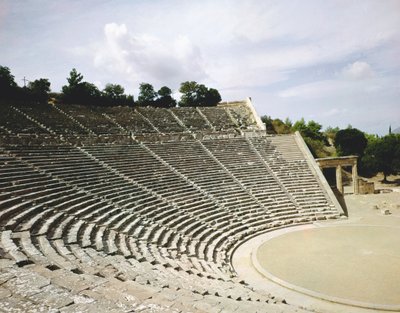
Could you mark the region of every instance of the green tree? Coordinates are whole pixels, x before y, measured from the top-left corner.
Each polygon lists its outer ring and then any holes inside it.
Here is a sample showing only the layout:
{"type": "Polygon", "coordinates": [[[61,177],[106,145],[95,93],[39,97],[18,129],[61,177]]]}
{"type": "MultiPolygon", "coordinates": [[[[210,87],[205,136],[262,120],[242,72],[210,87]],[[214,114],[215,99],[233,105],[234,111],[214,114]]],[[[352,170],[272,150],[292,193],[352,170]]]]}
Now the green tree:
{"type": "Polygon", "coordinates": [[[83,78],[82,74],[78,73],[76,69],[74,67],[70,72],[69,76],[67,79],[68,85],[66,85],[62,86],[62,100],[67,103],[71,102],[75,102],[77,101],[78,91],[79,85],[80,85],[83,78]]]}
{"type": "Polygon", "coordinates": [[[365,133],[366,134],[364,134],[367,140],[367,147],[372,144],[378,141],[379,139],[380,141],[380,137],[378,135],[365,133]]]}
{"type": "Polygon", "coordinates": [[[102,105],[113,106],[123,106],[127,105],[130,106],[134,105],[134,103],[133,96],[129,95],[125,95],[125,91],[123,87],[121,85],[117,84],[106,84],[105,88],[103,89],[101,99],[101,103],[102,105]]]}
{"type": "Polygon", "coordinates": [[[269,116],[266,115],[261,117],[261,119],[264,123],[266,125],[266,129],[267,133],[274,134],[287,134],[292,133],[292,123],[289,118],[286,118],[284,122],[280,118],[273,119],[269,116]]]}
{"type": "Polygon", "coordinates": [[[63,95],[62,100],[66,103],[71,103],[88,105],[99,104],[101,100],[101,93],[99,89],[93,84],[88,82],[83,81],[83,76],[80,72],[79,74],[75,68],[71,70],[70,75],[67,79],[68,85],[63,86],[62,89],[63,95]]]}
{"type": "Polygon", "coordinates": [[[157,94],[154,89],[154,88],[151,84],[147,83],[141,83],[139,89],[138,104],[141,106],[154,106],[157,98],[157,94]]]}
{"type": "Polygon", "coordinates": [[[303,137],[303,138],[314,158],[322,158],[330,156],[329,152],[326,149],[326,147],[323,141],[319,140],[312,139],[308,137],[303,137]]]}
{"type": "Polygon", "coordinates": [[[48,79],[41,78],[41,79],[34,80],[33,82],[29,82],[28,87],[31,93],[31,95],[32,99],[41,102],[47,102],[49,97],[50,87],[50,83],[48,79]]]}
{"type": "Polygon", "coordinates": [[[306,123],[303,117],[301,120],[295,122],[291,130],[294,131],[299,131],[306,143],[314,157],[325,157],[329,155],[329,153],[326,149],[326,145],[329,143],[325,135],[321,130],[322,129],[322,125],[312,120],[306,123]]]}
{"type": "Polygon", "coordinates": [[[182,83],[180,87],[179,92],[182,93],[181,99],[179,103],[179,106],[188,106],[188,107],[192,106],[196,106],[197,102],[197,83],[194,81],[187,81],[182,83]]]}
{"type": "Polygon", "coordinates": [[[0,66],[0,87],[3,91],[6,88],[18,87],[14,79],[14,77],[11,73],[10,69],[9,68],[4,66],[0,66]]]}
{"type": "Polygon", "coordinates": [[[84,82],[80,84],[78,89],[83,99],[91,100],[92,99],[98,99],[101,97],[101,93],[97,86],[92,83],[86,82],[84,82]]]}
{"type": "Polygon", "coordinates": [[[133,106],[135,104],[133,95],[127,95],[126,98],[126,100],[124,104],[126,105],[133,106]]]}
{"type": "Polygon", "coordinates": [[[263,115],[265,116],[261,116],[261,119],[264,124],[265,124],[266,128],[266,132],[270,134],[274,134],[276,133],[272,123],[273,121],[271,117],[272,116],[263,115]]]}
{"type": "Polygon", "coordinates": [[[285,123],[285,122],[278,118],[277,118],[273,120],[272,121],[272,125],[274,130],[276,134],[288,134],[292,133],[292,127],[285,123]]]}
{"type": "Polygon", "coordinates": [[[125,90],[124,89],[121,85],[115,84],[106,84],[105,89],[104,87],[103,92],[104,96],[105,96],[112,99],[119,99],[123,97],[124,95],[125,90]]]}
{"type": "Polygon", "coordinates": [[[158,96],[163,97],[171,96],[172,95],[172,91],[169,87],[165,86],[164,86],[162,87],[161,87],[157,93],[158,93],[158,96]]]}
{"type": "Polygon", "coordinates": [[[291,120],[287,117],[284,122],[284,124],[288,126],[290,128],[294,127],[293,126],[293,124],[291,120]]]}
{"type": "Polygon", "coordinates": [[[169,87],[165,86],[162,86],[158,92],[157,91],[158,97],[156,101],[155,100],[157,108],[158,107],[167,108],[175,107],[176,105],[176,101],[172,96],[172,91],[169,87]]]}
{"type": "Polygon", "coordinates": [[[222,99],[220,94],[218,90],[213,88],[208,88],[208,90],[206,90],[203,99],[199,102],[203,104],[203,106],[216,106],[222,99]]]}
{"type": "Polygon", "coordinates": [[[9,68],[4,66],[0,66],[0,99],[5,99],[9,100],[15,97],[18,92],[18,88],[19,89],[9,68]]]}
{"type": "Polygon", "coordinates": [[[202,106],[215,106],[221,101],[221,97],[217,89],[209,88],[202,84],[198,84],[194,81],[187,81],[182,83],[179,90],[182,94],[181,101],[180,99],[179,106],[183,107],[202,106]]]}
{"type": "Polygon", "coordinates": [[[359,130],[355,128],[347,128],[342,130],[338,131],[335,137],[335,142],[334,144],[336,149],[339,156],[351,155],[355,155],[362,156],[367,145],[367,139],[364,133],[359,130]]]}
{"type": "Polygon", "coordinates": [[[334,127],[328,126],[324,132],[326,136],[332,145],[334,142],[334,140],[338,131],[341,130],[337,127],[334,127]]]}
{"type": "Polygon", "coordinates": [[[81,83],[83,79],[83,76],[80,72],[79,74],[75,68],[73,68],[70,73],[70,77],[68,78],[67,79],[70,88],[77,86],[81,83]]]}
{"type": "Polygon", "coordinates": [[[304,118],[301,118],[301,119],[295,122],[293,126],[293,128],[296,132],[297,131],[301,132],[306,130],[307,126],[304,118]]]}
{"type": "Polygon", "coordinates": [[[360,169],[362,173],[369,175],[374,175],[379,172],[383,172],[384,176],[383,182],[387,182],[387,176],[392,174],[396,174],[400,173],[400,135],[391,134],[385,136],[381,138],[377,138],[370,142],[369,143],[361,160],[361,165],[360,169]]]}
{"type": "Polygon", "coordinates": [[[305,137],[309,138],[313,140],[318,140],[324,142],[326,142],[326,138],[322,131],[321,132],[322,126],[322,125],[312,120],[307,123],[305,121],[303,117],[302,119],[298,121],[293,125],[292,130],[295,131],[299,131],[303,137],[305,137]]]}
{"type": "Polygon", "coordinates": [[[307,127],[307,136],[315,140],[326,141],[326,139],[325,134],[321,131],[322,129],[322,125],[312,120],[308,122],[307,127]]]}

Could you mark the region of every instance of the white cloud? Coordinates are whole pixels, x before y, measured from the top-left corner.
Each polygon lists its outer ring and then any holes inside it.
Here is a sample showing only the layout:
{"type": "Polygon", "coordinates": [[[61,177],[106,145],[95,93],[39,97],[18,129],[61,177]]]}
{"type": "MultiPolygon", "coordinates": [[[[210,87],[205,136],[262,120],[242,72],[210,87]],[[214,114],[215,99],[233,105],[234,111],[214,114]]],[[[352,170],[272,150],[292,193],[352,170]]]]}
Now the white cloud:
{"type": "Polygon", "coordinates": [[[361,61],[357,61],[347,65],[338,71],[334,78],[311,82],[311,83],[302,84],[282,90],[278,93],[279,97],[284,98],[299,97],[304,99],[325,98],[331,97],[336,98],[345,96],[350,97],[356,94],[375,94],[385,90],[393,89],[396,84],[397,77],[386,77],[377,75],[368,63],[361,61]]]}
{"type": "Polygon", "coordinates": [[[326,62],[336,62],[351,55],[367,49],[372,49],[395,39],[399,34],[400,22],[399,15],[400,5],[394,1],[386,1],[384,5],[377,1],[364,1],[361,6],[359,2],[349,1],[343,6],[336,2],[304,1],[292,2],[294,1],[263,2],[248,2],[237,4],[234,11],[238,16],[243,15],[239,12],[246,12],[246,18],[231,18],[229,22],[223,18],[227,14],[221,13],[222,18],[226,23],[227,38],[242,44],[242,48],[246,50],[246,45],[252,48],[246,51],[245,58],[252,60],[265,66],[272,66],[276,68],[290,69],[319,64],[326,62]]]}
{"type": "Polygon", "coordinates": [[[398,2],[387,0],[384,5],[376,1],[366,1],[362,3],[350,1],[343,5],[333,2],[309,1],[305,2],[282,1],[274,2],[245,1],[245,2],[216,1],[188,2],[172,1],[168,5],[157,3],[126,4],[127,8],[111,9],[117,21],[125,20],[125,24],[108,22],[104,28],[103,40],[97,40],[96,48],[92,51],[96,68],[105,69],[111,74],[117,75],[134,84],[140,81],[159,82],[175,86],[184,80],[195,80],[213,84],[217,87],[225,89],[264,86],[291,78],[290,71],[328,63],[343,62],[343,60],[361,52],[379,47],[392,41],[400,34],[400,20],[396,8],[400,8],[398,2]],[[123,13],[133,6],[140,13],[135,19],[128,22],[123,13]]]}
{"type": "Polygon", "coordinates": [[[138,84],[140,82],[147,82],[159,84],[171,83],[175,84],[189,79],[200,80],[206,77],[201,54],[200,49],[193,44],[186,36],[179,35],[171,42],[161,39],[156,36],[144,33],[134,34],[130,32],[125,24],[110,23],[105,25],[104,30],[104,40],[94,48],[93,55],[94,65],[100,69],[105,69],[111,73],[125,76],[128,81],[138,84]]]}
{"type": "MultiPolygon", "coordinates": [[[[52,90],[60,90],[70,69],[74,67],[81,71],[87,81],[111,82],[123,85],[127,92],[137,94],[137,86],[143,81],[151,83],[156,87],[167,85],[176,91],[181,81],[194,80],[219,89],[223,98],[233,100],[252,96],[261,113],[295,118],[312,114],[322,117],[340,101],[343,106],[350,105],[361,109],[367,101],[372,108],[386,104],[387,115],[381,114],[380,118],[393,116],[398,110],[400,57],[400,0],[295,1],[291,0],[241,1],[222,0],[186,1],[179,0],[163,1],[93,1],[43,0],[40,7],[33,1],[0,1],[0,53],[4,65],[9,66],[17,78],[51,74],[52,90]]],[[[366,122],[371,111],[360,111],[366,122]]]]}
{"type": "Polygon", "coordinates": [[[346,114],[348,111],[348,109],[346,108],[339,108],[335,107],[337,108],[331,108],[331,109],[326,111],[322,113],[323,116],[328,117],[334,117],[334,116],[346,114]]]}
{"type": "Polygon", "coordinates": [[[343,69],[342,68],[341,74],[344,78],[349,79],[359,80],[371,78],[376,75],[375,74],[371,67],[368,63],[360,61],[357,61],[351,64],[350,64],[343,69]]]}
{"type": "Polygon", "coordinates": [[[298,98],[307,100],[310,99],[324,99],[332,98],[330,99],[346,98],[350,100],[358,98],[359,96],[378,95],[381,93],[395,95],[399,77],[395,76],[396,77],[377,77],[366,80],[355,79],[349,80],[342,78],[325,80],[304,84],[298,85],[294,87],[288,88],[278,92],[278,96],[281,98],[298,98]]]}
{"type": "Polygon", "coordinates": [[[323,97],[327,96],[329,94],[333,94],[339,89],[344,87],[343,84],[333,80],[325,80],[327,81],[322,81],[305,84],[300,85],[283,90],[278,93],[279,97],[284,98],[290,98],[299,97],[307,99],[323,97]]]}

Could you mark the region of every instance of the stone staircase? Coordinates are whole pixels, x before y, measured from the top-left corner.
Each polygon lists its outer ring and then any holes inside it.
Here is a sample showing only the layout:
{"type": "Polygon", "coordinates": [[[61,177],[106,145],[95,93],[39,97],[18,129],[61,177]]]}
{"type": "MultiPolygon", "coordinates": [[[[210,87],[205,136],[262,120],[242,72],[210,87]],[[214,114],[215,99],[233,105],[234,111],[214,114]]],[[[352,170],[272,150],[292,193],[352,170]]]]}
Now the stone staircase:
{"type": "Polygon", "coordinates": [[[230,312],[300,312],[304,311],[271,294],[257,292],[244,281],[239,280],[230,261],[236,248],[248,239],[264,232],[323,219],[338,218],[339,214],[294,136],[269,136],[260,132],[245,135],[255,125],[250,116],[234,108],[215,108],[198,108],[173,109],[169,114],[160,109],[144,108],[137,110],[125,107],[122,114],[115,108],[97,109],[74,107],[51,108],[55,117],[62,115],[71,122],[67,137],[59,128],[57,120],[48,127],[41,121],[38,112],[22,108],[5,110],[8,117],[23,116],[27,125],[13,125],[5,122],[0,126],[9,131],[0,135],[0,311],[9,312],[230,312]],[[118,136],[126,136],[130,132],[141,137],[124,142],[118,140],[118,136]],[[46,135],[31,134],[34,129],[46,131],[46,135]],[[113,127],[110,134],[103,132],[111,123],[113,127]],[[203,132],[217,136],[199,136],[203,132]],[[85,141],[85,136],[99,140],[85,141]],[[176,133],[186,136],[174,137],[176,133]],[[234,122],[242,114],[240,121],[234,122]]]}

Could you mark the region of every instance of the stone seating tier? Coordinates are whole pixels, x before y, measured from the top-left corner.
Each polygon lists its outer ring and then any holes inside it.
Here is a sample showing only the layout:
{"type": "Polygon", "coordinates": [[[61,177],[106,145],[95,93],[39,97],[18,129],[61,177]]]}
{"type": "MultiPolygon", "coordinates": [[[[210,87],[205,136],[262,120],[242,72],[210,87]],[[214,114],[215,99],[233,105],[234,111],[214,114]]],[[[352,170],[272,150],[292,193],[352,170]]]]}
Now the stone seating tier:
{"type": "Polygon", "coordinates": [[[231,116],[232,116],[234,121],[236,121],[236,124],[242,129],[252,129],[256,130],[258,128],[255,121],[251,111],[246,107],[238,106],[234,107],[232,107],[228,108],[229,111],[231,116]]]}
{"type": "Polygon", "coordinates": [[[201,115],[199,111],[194,108],[188,107],[190,108],[172,108],[171,111],[181,122],[184,126],[184,127],[190,131],[201,131],[212,130],[213,128],[209,121],[203,116],[205,115],[201,115]]]}
{"type": "Polygon", "coordinates": [[[48,130],[40,126],[36,123],[25,116],[18,111],[12,105],[8,105],[0,104],[0,125],[3,130],[7,130],[6,134],[10,133],[13,134],[49,134],[48,130]]]}
{"type": "Polygon", "coordinates": [[[301,311],[270,295],[260,294],[243,282],[239,282],[230,261],[235,248],[249,238],[266,231],[339,216],[293,136],[268,136],[258,131],[248,132],[253,123],[249,116],[236,123],[232,115],[244,113],[234,108],[219,108],[214,116],[211,108],[196,108],[174,109],[165,116],[166,110],[142,108],[137,112],[127,107],[122,115],[119,108],[96,109],[60,106],[48,114],[56,119],[43,129],[41,117],[35,109],[12,109],[12,118],[24,118],[48,133],[31,134],[22,127],[8,130],[8,123],[0,139],[0,286],[0,311],[9,311],[9,307],[25,310],[67,312],[96,310],[123,311],[133,310],[168,311],[301,311]],[[58,119],[72,122],[67,133],[60,135],[58,119]],[[149,128],[144,132],[138,132],[138,125],[128,126],[137,119],[149,128]],[[220,132],[217,123],[224,124],[220,132]],[[84,121],[83,115],[92,117],[84,121]]]}
{"type": "Polygon", "coordinates": [[[215,130],[219,131],[229,129],[234,129],[238,127],[237,123],[232,117],[229,113],[227,108],[209,108],[205,107],[203,108],[199,108],[199,110],[207,119],[211,124],[215,130]]]}
{"type": "Polygon", "coordinates": [[[57,105],[57,108],[73,121],[74,121],[83,128],[88,130],[89,133],[93,133],[98,135],[105,134],[120,134],[124,132],[119,128],[117,124],[103,114],[104,110],[100,107],[96,107],[76,105],[66,104],[64,105],[57,105]]]}
{"type": "Polygon", "coordinates": [[[130,133],[138,134],[147,133],[145,134],[154,133],[159,133],[150,122],[141,114],[129,107],[110,107],[103,109],[105,114],[118,125],[130,133]]]}
{"type": "Polygon", "coordinates": [[[193,133],[209,132],[213,133],[222,131],[234,134],[244,130],[260,130],[252,116],[252,112],[247,108],[236,107],[230,108],[219,107],[211,108],[178,108],[168,109],[144,107],[135,108],[125,107],[99,107],[68,104],[61,104],[57,105],[43,104],[6,105],[2,104],[0,108],[0,134],[13,134],[17,135],[24,134],[51,134],[66,137],[77,136],[132,135],[150,134],[193,133]]]}
{"type": "Polygon", "coordinates": [[[89,132],[74,120],[52,105],[38,103],[33,106],[23,105],[17,105],[15,106],[23,116],[30,118],[37,123],[42,125],[48,128],[50,132],[61,135],[71,135],[88,134],[89,132]]]}
{"type": "Polygon", "coordinates": [[[170,109],[166,109],[158,108],[157,109],[146,107],[148,108],[138,108],[137,111],[141,114],[153,125],[157,128],[159,132],[164,133],[180,133],[186,131],[185,127],[182,125],[180,121],[175,118],[170,109]]]}

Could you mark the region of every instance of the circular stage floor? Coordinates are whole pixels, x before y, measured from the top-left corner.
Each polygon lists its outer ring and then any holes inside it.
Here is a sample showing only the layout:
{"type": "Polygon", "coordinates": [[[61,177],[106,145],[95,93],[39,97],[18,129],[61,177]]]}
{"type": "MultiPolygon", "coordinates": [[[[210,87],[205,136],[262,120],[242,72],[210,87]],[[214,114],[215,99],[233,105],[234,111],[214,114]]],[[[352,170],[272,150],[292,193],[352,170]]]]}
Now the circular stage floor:
{"type": "Polygon", "coordinates": [[[290,232],[268,240],[259,246],[253,253],[253,262],[258,271],[268,278],[284,286],[309,295],[336,302],[364,307],[380,309],[389,309],[400,308],[400,228],[380,226],[349,226],[320,227],[290,232]]]}

